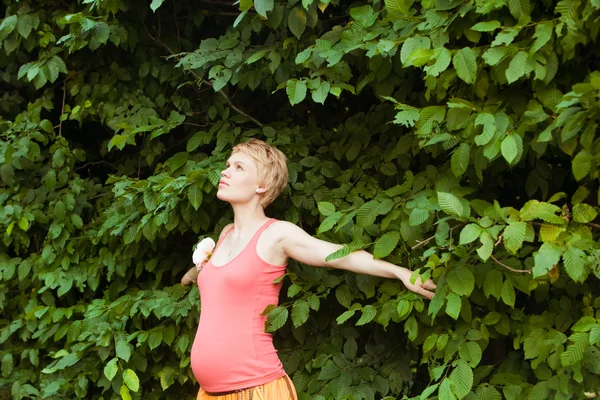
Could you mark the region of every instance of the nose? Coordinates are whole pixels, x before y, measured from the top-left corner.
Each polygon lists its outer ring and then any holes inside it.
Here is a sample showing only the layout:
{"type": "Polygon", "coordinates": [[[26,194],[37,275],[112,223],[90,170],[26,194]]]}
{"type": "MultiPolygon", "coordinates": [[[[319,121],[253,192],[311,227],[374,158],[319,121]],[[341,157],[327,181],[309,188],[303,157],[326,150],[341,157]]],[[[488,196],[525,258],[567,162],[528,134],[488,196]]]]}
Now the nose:
{"type": "Polygon", "coordinates": [[[229,168],[225,168],[227,169],[222,170],[221,174],[223,177],[227,177],[227,178],[231,177],[229,175],[229,168]]]}

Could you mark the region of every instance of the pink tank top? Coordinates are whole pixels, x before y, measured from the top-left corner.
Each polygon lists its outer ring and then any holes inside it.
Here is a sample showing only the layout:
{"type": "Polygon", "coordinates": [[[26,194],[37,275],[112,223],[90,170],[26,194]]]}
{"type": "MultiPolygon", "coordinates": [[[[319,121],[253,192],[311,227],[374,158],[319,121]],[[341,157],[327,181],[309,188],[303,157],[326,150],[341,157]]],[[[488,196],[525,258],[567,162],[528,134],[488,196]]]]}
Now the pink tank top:
{"type": "MultiPolygon", "coordinates": [[[[272,342],[272,334],[264,332],[266,317],[260,315],[269,304],[277,304],[281,285],[272,282],[285,273],[286,265],[273,265],[266,262],[257,255],[256,246],[261,233],[276,220],[270,218],[254,235],[242,252],[228,263],[217,267],[209,260],[198,275],[198,284],[201,301],[200,321],[191,352],[191,364],[194,375],[202,388],[207,392],[222,392],[245,388],[264,384],[284,376],[285,372],[272,342]]],[[[230,232],[231,228],[217,244],[217,248],[230,232]]]]}

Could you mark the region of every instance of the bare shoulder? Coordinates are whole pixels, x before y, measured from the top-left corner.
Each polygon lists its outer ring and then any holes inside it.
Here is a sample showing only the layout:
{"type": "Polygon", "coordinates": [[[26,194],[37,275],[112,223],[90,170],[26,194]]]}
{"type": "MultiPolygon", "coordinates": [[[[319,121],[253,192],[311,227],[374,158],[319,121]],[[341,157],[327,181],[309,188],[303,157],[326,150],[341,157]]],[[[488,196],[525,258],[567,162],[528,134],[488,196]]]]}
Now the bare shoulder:
{"type": "Polygon", "coordinates": [[[274,236],[273,237],[279,241],[291,235],[297,235],[305,232],[298,226],[290,222],[286,221],[282,221],[278,220],[271,225],[268,230],[270,230],[274,236]]]}

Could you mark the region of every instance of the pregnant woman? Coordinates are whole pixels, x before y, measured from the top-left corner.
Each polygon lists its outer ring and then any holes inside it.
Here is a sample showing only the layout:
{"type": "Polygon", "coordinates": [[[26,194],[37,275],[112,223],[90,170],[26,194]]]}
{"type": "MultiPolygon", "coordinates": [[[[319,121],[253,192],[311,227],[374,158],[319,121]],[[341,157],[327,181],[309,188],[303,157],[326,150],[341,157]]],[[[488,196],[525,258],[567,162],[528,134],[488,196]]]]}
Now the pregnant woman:
{"type": "Polygon", "coordinates": [[[234,147],[218,186],[217,198],[232,205],[235,221],[223,229],[213,253],[208,261],[203,261],[186,273],[181,283],[187,285],[197,280],[202,304],[199,324],[191,353],[192,370],[200,385],[197,400],[296,400],[297,396],[291,380],[286,374],[274,348],[271,334],[264,331],[265,316],[260,315],[269,304],[277,304],[281,283],[274,285],[273,280],[283,275],[289,258],[312,266],[337,268],[357,273],[401,280],[408,289],[429,299],[433,296],[434,285],[433,281],[410,283],[411,270],[376,259],[365,251],[354,252],[345,257],[327,262],[324,258],[342,247],[313,237],[294,224],[265,217],[264,209],[282,192],[288,181],[288,173],[285,156],[277,149],[260,140],[252,139],[234,147]]]}

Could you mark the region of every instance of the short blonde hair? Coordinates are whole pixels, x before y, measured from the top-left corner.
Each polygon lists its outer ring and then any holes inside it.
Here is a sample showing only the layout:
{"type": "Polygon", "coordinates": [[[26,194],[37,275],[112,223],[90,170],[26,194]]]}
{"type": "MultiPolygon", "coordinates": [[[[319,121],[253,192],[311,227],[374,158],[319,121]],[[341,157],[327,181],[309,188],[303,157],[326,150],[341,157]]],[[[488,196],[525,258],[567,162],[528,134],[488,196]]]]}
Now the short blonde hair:
{"type": "Polygon", "coordinates": [[[258,163],[258,176],[260,185],[265,185],[267,189],[261,201],[261,205],[265,208],[275,200],[284,189],[288,182],[288,170],[285,156],[281,151],[261,140],[252,138],[246,142],[240,143],[233,147],[232,154],[239,152],[243,153],[253,158],[258,163]]]}

